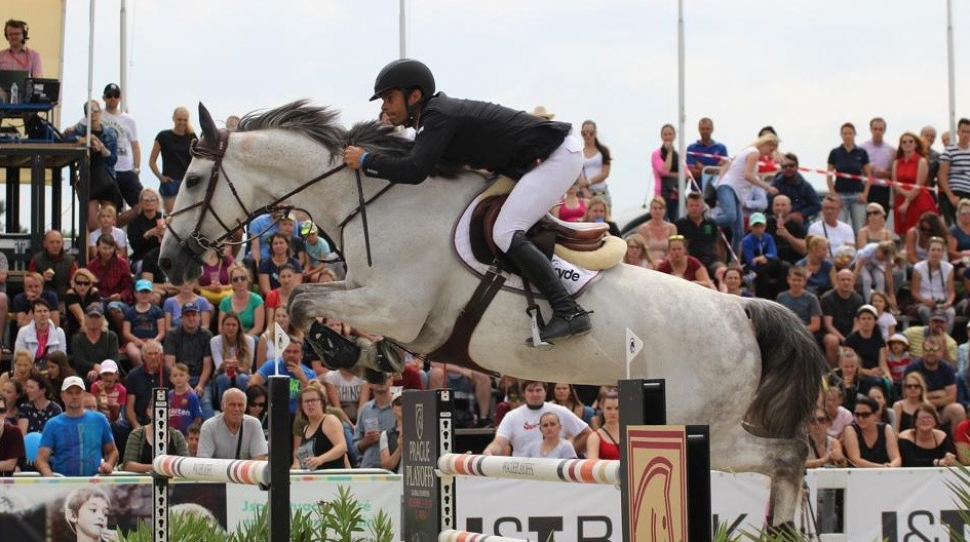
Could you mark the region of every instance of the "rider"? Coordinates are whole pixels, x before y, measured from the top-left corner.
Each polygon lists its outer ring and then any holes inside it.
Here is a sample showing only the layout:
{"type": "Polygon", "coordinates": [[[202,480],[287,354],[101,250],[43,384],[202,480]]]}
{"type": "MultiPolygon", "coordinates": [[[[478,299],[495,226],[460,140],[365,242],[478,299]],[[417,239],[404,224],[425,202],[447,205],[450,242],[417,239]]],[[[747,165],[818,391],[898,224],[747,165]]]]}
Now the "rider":
{"type": "Polygon", "coordinates": [[[557,203],[579,175],[583,164],[582,143],[569,133],[572,127],[566,123],[550,121],[492,103],[452,98],[435,91],[434,77],[426,65],[416,60],[400,59],[385,66],[377,76],[371,100],[382,99],[382,109],[391,125],[413,127],[416,131],[413,149],[408,156],[400,157],[377,154],[358,147],[348,146],[344,154],[345,163],[351,168],[364,170],[369,176],[387,179],[395,183],[418,184],[433,173],[439,160],[468,165],[473,168],[491,170],[518,180],[495,222],[493,237],[496,244],[529,282],[535,285],[548,300],[553,310],[553,317],[539,333],[543,341],[587,332],[591,327],[589,316],[571,297],[560,281],[548,258],[527,239],[525,232],[541,219],[551,207],[557,203]]]}

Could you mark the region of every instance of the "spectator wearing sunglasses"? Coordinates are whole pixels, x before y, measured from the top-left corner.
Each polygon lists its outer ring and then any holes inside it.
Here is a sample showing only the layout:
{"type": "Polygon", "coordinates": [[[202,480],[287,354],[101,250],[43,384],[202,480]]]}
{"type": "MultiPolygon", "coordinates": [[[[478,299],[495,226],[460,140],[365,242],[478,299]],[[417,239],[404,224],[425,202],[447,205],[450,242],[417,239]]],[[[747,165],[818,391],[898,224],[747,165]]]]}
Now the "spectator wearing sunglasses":
{"type": "Polygon", "coordinates": [[[97,280],[94,274],[86,268],[80,268],[74,275],[71,281],[71,286],[67,291],[64,297],[64,301],[66,309],[66,324],[63,328],[68,338],[73,337],[81,328],[84,318],[84,309],[93,303],[100,302],[101,298],[96,284],[97,280]]]}
{"type": "Polygon", "coordinates": [[[845,459],[840,441],[827,433],[830,421],[824,408],[817,407],[809,425],[809,456],[806,462],[806,468],[833,467],[840,467],[845,465],[845,459]]]}
{"type": "Polygon", "coordinates": [[[926,399],[936,407],[941,416],[943,423],[949,426],[951,434],[955,433],[958,424],[965,419],[965,412],[962,406],[956,400],[956,380],[955,371],[949,363],[945,363],[942,358],[943,342],[936,336],[931,335],[925,338],[922,347],[922,357],[909,365],[905,370],[905,374],[915,371],[921,374],[926,383],[926,399]]]}
{"type": "Polygon", "coordinates": [[[268,414],[268,390],[262,385],[254,384],[248,386],[245,391],[247,398],[247,408],[246,413],[260,421],[263,428],[264,434],[268,439],[268,425],[269,421],[268,414]]]}
{"type": "Polygon", "coordinates": [[[852,466],[858,468],[887,468],[900,467],[902,463],[898,447],[897,437],[889,425],[879,422],[877,417],[878,405],[873,399],[864,396],[857,399],[854,409],[855,421],[845,429],[843,438],[845,446],[845,455],[852,466]]]}
{"type": "Polygon", "coordinates": [[[799,164],[799,158],[793,153],[785,153],[781,162],[781,170],[773,179],[772,186],[778,190],[778,194],[774,196],[769,196],[769,206],[773,208],[774,197],[785,196],[791,201],[790,218],[802,224],[809,224],[821,210],[821,202],[816,191],[805,179],[798,170],[799,164]]]}

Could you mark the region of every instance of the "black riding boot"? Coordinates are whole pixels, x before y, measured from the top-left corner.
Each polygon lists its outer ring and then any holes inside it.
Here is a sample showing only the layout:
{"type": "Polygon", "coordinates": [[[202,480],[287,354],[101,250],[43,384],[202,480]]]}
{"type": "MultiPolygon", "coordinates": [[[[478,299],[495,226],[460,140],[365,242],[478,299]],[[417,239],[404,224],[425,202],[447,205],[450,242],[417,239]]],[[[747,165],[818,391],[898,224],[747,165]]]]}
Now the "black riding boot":
{"type": "Polygon", "coordinates": [[[553,317],[540,332],[540,338],[544,341],[566,337],[587,332],[591,329],[590,319],[587,312],[580,307],[571,297],[555,272],[549,260],[526,236],[524,232],[518,230],[513,236],[511,244],[506,256],[519,269],[520,273],[544,295],[553,309],[553,317]]]}

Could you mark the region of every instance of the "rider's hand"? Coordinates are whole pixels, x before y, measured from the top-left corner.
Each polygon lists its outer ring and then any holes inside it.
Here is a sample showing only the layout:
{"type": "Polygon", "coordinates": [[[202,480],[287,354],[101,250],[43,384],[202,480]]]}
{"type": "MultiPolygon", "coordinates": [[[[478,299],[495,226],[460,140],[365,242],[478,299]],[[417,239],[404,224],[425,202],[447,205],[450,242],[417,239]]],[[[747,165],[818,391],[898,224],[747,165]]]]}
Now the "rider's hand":
{"type": "Polygon", "coordinates": [[[353,169],[360,169],[360,158],[365,152],[365,150],[359,147],[353,146],[348,146],[344,152],[344,163],[349,167],[353,169]]]}

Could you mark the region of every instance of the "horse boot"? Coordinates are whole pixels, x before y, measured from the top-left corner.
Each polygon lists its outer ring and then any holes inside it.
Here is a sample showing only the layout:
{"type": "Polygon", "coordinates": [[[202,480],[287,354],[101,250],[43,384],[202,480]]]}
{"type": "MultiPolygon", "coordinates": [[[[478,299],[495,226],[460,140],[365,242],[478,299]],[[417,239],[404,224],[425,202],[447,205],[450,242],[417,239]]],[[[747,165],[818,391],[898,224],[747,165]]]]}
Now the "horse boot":
{"type": "Polygon", "coordinates": [[[403,371],[404,365],[403,359],[397,350],[384,339],[376,343],[362,337],[358,337],[353,340],[341,335],[321,322],[313,321],[306,339],[315,353],[320,357],[326,367],[333,370],[344,369],[348,370],[361,368],[380,373],[398,373],[403,371]]]}
{"type": "Polygon", "coordinates": [[[515,231],[506,257],[518,268],[519,272],[544,295],[552,307],[553,315],[549,322],[540,330],[540,338],[543,342],[586,333],[591,329],[589,314],[572,299],[552,267],[550,260],[527,238],[524,231],[515,231]]]}

